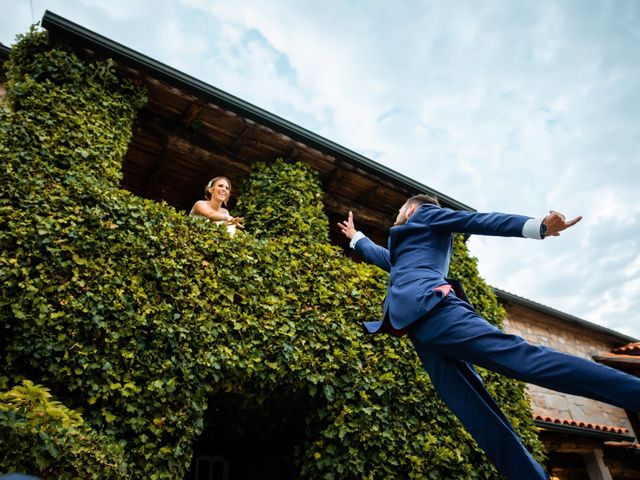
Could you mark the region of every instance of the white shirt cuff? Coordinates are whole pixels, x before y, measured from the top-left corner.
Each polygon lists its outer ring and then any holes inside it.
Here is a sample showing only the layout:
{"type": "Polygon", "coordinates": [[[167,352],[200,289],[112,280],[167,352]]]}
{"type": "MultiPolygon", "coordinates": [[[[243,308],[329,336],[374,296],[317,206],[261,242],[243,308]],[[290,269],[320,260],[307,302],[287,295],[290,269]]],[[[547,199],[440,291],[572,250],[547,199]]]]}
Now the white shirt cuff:
{"type": "Polygon", "coordinates": [[[531,218],[525,222],[523,227],[522,232],[523,237],[532,239],[536,239],[541,240],[540,231],[540,227],[544,219],[545,218],[531,218]]]}
{"type": "Polygon", "coordinates": [[[357,231],[352,238],[350,243],[350,247],[353,249],[354,249],[357,242],[361,239],[365,237],[365,236],[361,231],[357,231]]]}

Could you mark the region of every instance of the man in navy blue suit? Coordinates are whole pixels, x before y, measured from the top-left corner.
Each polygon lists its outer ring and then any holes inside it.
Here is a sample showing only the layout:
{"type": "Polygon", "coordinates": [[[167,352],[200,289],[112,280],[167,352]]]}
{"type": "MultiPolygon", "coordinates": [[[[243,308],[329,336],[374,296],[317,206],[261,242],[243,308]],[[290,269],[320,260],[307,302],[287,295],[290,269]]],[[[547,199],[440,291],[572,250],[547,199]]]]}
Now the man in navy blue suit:
{"type": "Polygon", "coordinates": [[[389,234],[388,248],[379,247],[355,228],[351,211],[346,220],[338,224],[342,231],[351,241],[351,246],[367,261],[391,273],[381,321],[364,323],[370,333],[408,334],[437,392],[457,416],[497,468],[510,480],[539,480],[549,478],[526,449],[510,424],[484,386],[471,364],[487,368],[507,376],[555,390],[598,400],[632,411],[640,411],[640,379],[617,370],[591,361],[527,343],[522,338],[504,333],[477,314],[468,302],[457,281],[447,278],[454,233],[542,239],[556,235],[580,221],[581,217],[567,221],[561,213],[553,211],[545,217],[536,219],[524,216],[498,213],[477,213],[441,208],[437,200],[427,195],[416,195],[403,205],[389,234]]]}

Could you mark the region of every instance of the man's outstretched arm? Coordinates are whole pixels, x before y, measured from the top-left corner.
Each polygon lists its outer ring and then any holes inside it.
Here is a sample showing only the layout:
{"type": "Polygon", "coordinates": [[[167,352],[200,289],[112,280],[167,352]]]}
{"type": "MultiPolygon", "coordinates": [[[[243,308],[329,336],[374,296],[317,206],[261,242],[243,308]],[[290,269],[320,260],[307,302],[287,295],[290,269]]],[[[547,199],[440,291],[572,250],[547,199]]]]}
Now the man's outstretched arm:
{"type": "Polygon", "coordinates": [[[348,217],[345,221],[339,222],[338,225],[344,235],[351,241],[350,246],[358,252],[364,259],[368,263],[373,264],[384,270],[389,271],[391,267],[389,251],[373,242],[361,232],[355,229],[352,212],[350,210],[348,217]]]}
{"type": "Polygon", "coordinates": [[[479,235],[514,237],[522,237],[534,239],[541,239],[551,236],[559,236],[560,232],[578,223],[582,217],[577,217],[567,222],[564,215],[553,210],[546,217],[532,218],[527,216],[495,212],[489,213],[458,211],[427,204],[416,209],[410,216],[409,221],[426,224],[436,233],[450,233],[454,232],[479,235]]]}

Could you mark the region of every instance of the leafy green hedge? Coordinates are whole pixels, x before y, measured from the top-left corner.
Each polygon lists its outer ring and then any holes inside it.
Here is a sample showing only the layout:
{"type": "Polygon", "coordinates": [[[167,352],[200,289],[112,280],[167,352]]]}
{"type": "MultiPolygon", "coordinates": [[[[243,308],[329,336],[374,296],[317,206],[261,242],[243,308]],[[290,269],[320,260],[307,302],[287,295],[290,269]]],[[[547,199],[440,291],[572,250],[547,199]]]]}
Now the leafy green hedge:
{"type": "Polygon", "coordinates": [[[0,463],[6,471],[22,472],[33,471],[35,466],[44,477],[57,479],[88,478],[113,479],[126,477],[127,467],[124,456],[124,441],[117,445],[112,437],[98,433],[84,424],[80,414],[51,399],[51,395],[46,388],[26,380],[22,384],[0,395],[0,463]]]}
{"type": "MultiPolygon", "coordinates": [[[[8,108],[0,111],[0,146],[3,162],[0,178],[0,280],[4,286],[0,298],[0,377],[13,384],[28,379],[46,386],[61,403],[81,413],[86,427],[111,439],[95,457],[115,458],[117,445],[126,444],[124,461],[114,462],[114,478],[182,478],[190,463],[192,446],[211,418],[206,412],[226,412],[239,418],[258,418],[266,425],[290,422],[299,437],[287,457],[299,477],[328,479],[383,478],[481,479],[498,477],[472,440],[438,398],[407,340],[364,335],[359,322],[379,316],[387,275],[376,268],[348,260],[340,249],[328,243],[327,219],[322,211],[320,182],[305,165],[280,162],[256,166],[239,202],[249,230],[231,239],[223,229],[119,189],[122,161],[143,94],[126,81],[116,77],[109,61],[84,63],[65,46],[51,43],[46,32],[31,31],[14,46],[9,66],[8,108]]],[[[487,373],[488,384],[537,455],[541,455],[522,384],[487,373]]],[[[496,324],[504,315],[459,239],[453,273],[463,279],[473,301],[496,324]]],[[[24,448],[24,436],[3,434],[2,439],[14,449],[24,448]]],[[[71,449],[79,452],[90,440],[73,436],[71,449]]],[[[36,460],[30,471],[55,479],[36,460]]],[[[40,438],[44,450],[55,444],[50,439],[40,438]]],[[[13,466],[1,459],[0,472],[13,466]]],[[[78,476],[92,476],[78,467],[78,476]]]]}
{"type": "Polygon", "coordinates": [[[290,236],[305,243],[329,243],[329,223],[324,211],[322,190],[318,186],[317,178],[311,171],[296,164],[288,164],[279,158],[270,168],[261,163],[254,165],[254,172],[243,185],[241,197],[236,207],[244,212],[246,228],[255,236],[273,238],[290,236]]]}

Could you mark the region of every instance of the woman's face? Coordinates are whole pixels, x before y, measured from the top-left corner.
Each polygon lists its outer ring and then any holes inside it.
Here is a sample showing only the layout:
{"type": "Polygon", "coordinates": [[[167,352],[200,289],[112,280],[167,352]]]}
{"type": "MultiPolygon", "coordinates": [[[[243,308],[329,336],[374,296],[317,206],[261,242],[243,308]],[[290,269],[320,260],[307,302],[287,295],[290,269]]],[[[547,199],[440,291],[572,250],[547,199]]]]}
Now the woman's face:
{"type": "Polygon", "coordinates": [[[219,179],[210,187],[209,191],[212,199],[218,200],[225,203],[228,199],[230,192],[230,186],[228,182],[224,179],[219,179]]]}

